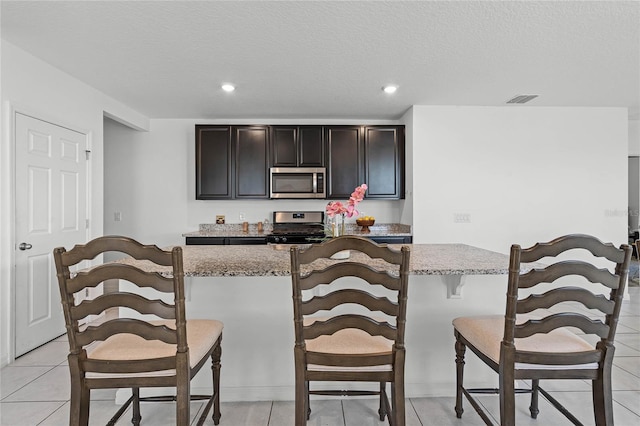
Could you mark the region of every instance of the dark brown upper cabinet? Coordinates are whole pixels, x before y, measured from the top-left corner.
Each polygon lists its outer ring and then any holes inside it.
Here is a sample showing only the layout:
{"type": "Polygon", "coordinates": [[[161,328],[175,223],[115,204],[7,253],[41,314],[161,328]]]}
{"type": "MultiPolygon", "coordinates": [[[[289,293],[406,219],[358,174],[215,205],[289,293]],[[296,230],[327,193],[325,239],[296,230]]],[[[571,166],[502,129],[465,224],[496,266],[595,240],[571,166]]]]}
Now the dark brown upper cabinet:
{"type": "Polygon", "coordinates": [[[327,199],[348,199],[356,186],[367,182],[368,188],[365,198],[378,199],[404,199],[405,181],[405,143],[404,126],[262,126],[196,125],[196,199],[269,199],[269,167],[326,167],[327,199]]]}
{"type": "Polygon", "coordinates": [[[234,139],[235,173],[235,198],[269,198],[268,161],[268,128],[265,126],[233,126],[234,139]]]}
{"type": "Polygon", "coordinates": [[[204,200],[209,199],[233,199],[232,172],[232,131],[231,126],[216,126],[196,125],[196,199],[204,200]]]}
{"type": "Polygon", "coordinates": [[[270,138],[272,158],[272,165],[275,167],[324,167],[324,151],[323,126],[271,126],[271,133],[270,138]]]}
{"type": "Polygon", "coordinates": [[[325,126],[328,160],[326,165],[327,173],[327,198],[332,199],[348,199],[350,195],[356,187],[362,183],[364,176],[362,170],[363,159],[362,146],[362,126],[325,126]]]}
{"type": "Polygon", "coordinates": [[[216,199],[268,198],[268,155],[269,151],[268,138],[268,128],[264,126],[236,126],[196,125],[196,198],[201,200],[216,199]]]}
{"type": "Polygon", "coordinates": [[[404,126],[366,126],[364,130],[364,165],[365,181],[368,186],[366,198],[391,199],[399,199],[404,198],[404,184],[405,180],[404,171],[404,147],[404,126]]]}

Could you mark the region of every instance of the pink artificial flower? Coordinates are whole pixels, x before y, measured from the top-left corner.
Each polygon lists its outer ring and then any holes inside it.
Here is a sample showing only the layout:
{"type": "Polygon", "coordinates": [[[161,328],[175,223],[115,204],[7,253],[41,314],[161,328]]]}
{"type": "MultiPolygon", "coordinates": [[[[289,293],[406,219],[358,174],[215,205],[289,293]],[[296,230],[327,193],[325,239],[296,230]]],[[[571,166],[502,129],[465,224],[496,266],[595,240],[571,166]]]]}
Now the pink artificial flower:
{"type": "Polygon", "coordinates": [[[327,204],[326,208],[326,212],[329,217],[333,217],[338,214],[346,214],[346,216],[350,218],[359,214],[359,213],[356,207],[359,202],[363,201],[366,191],[368,187],[366,184],[361,184],[360,186],[356,187],[354,191],[351,195],[347,203],[347,206],[345,206],[339,201],[333,201],[327,204]]]}
{"type": "Polygon", "coordinates": [[[326,212],[329,217],[333,217],[338,214],[342,214],[346,212],[347,208],[339,201],[333,201],[329,203],[328,203],[326,207],[326,212]]]}
{"type": "Polygon", "coordinates": [[[348,204],[346,214],[350,218],[359,214],[358,210],[356,208],[357,204],[363,200],[365,195],[366,189],[369,187],[365,184],[363,184],[357,187],[356,187],[354,191],[351,195],[348,204]]]}

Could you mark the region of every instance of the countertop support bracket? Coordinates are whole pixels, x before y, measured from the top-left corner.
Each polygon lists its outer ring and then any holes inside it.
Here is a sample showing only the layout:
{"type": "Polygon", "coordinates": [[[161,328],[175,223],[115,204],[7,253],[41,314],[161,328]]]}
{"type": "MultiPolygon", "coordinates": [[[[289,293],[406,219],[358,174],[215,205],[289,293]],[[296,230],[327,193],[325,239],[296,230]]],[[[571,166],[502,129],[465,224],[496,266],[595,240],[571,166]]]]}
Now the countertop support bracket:
{"type": "Polygon", "coordinates": [[[445,275],[443,277],[445,282],[447,286],[447,299],[462,299],[462,288],[466,281],[465,279],[465,275],[445,275]]]}

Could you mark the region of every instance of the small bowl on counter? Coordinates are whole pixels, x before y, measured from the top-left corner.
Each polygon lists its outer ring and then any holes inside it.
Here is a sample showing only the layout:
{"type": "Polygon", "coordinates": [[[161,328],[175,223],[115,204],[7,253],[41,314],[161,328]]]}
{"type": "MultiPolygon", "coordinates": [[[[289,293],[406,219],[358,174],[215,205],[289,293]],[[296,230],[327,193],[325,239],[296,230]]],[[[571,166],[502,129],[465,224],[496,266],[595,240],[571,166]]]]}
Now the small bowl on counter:
{"type": "Polygon", "coordinates": [[[369,227],[374,225],[375,221],[375,219],[371,219],[360,218],[356,219],[356,224],[362,228],[361,231],[365,233],[371,232],[370,231],[369,227]]]}

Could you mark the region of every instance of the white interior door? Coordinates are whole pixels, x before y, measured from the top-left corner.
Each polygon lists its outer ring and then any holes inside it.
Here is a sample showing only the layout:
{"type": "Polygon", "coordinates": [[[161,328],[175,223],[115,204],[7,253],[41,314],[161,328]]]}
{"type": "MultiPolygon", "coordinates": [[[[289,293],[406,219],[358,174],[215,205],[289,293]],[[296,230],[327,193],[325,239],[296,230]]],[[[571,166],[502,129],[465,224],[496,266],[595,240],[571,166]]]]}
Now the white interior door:
{"type": "Polygon", "coordinates": [[[16,217],[15,236],[16,240],[15,255],[16,265],[15,278],[15,355],[18,356],[64,333],[65,326],[52,252],[55,247],[62,246],[69,248],[78,243],[87,242],[87,135],[16,112],[15,129],[15,181],[16,217]]]}

